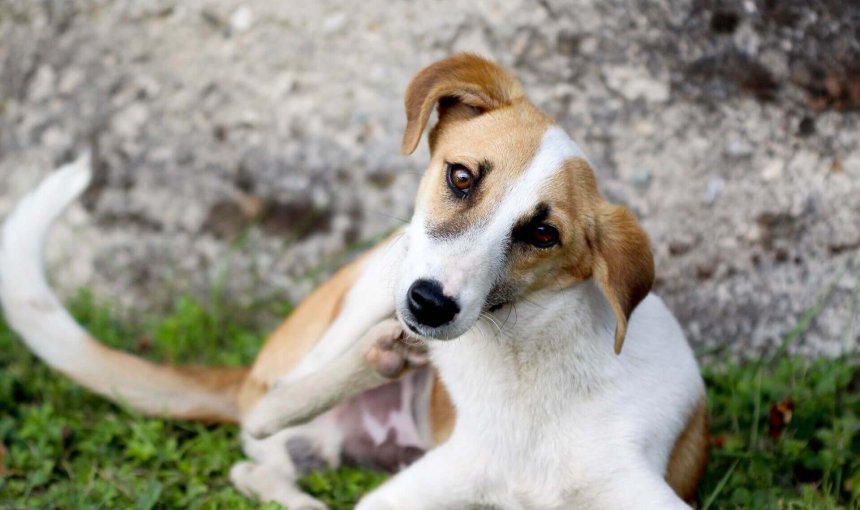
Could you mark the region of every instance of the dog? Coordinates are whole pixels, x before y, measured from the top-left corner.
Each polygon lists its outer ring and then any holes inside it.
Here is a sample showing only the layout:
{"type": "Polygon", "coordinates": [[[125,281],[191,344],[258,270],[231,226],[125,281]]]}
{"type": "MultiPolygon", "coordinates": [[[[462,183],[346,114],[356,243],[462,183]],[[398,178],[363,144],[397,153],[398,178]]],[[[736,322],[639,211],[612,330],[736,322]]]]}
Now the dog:
{"type": "Polygon", "coordinates": [[[705,388],[694,356],[672,312],[653,294],[654,266],[649,240],[631,212],[602,198],[588,158],[566,133],[526,97],[520,84],[502,68],[474,54],[458,54],[423,68],[408,85],[405,100],[407,122],[401,149],[405,156],[415,151],[435,108],[437,120],[428,135],[431,158],[420,182],[412,222],[342,269],[305,299],[268,339],[251,368],[177,367],[155,364],[101,345],[73,320],[44,280],[42,246],[53,222],[89,183],[89,161],[85,156],[54,173],[21,202],[5,222],[0,250],[0,296],[7,320],[33,352],[57,370],[95,392],[150,414],[185,419],[242,423],[243,449],[250,459],[232,467],[230,480],[244,493],[294,509],[325,509],[322,503],[301,491],[296,482],[300,474],[349,462],[398,472],[357,504],[357,510],[502,508],[506,509],[688,509],[708,458],[705,388]]]}

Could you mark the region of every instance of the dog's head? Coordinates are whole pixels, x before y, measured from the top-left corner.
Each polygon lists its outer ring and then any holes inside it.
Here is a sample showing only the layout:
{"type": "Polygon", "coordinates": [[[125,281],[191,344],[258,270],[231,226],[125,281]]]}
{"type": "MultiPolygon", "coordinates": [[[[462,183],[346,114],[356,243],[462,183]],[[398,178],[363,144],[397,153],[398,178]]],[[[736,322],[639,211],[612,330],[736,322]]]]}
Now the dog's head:
{"type": "Polygon", "coordinates": [[[405,100],[407,123],[402,146],[404,155],[414,152],[435,105],[439,120],[429,133],[431,160],[420,183],[414,214],[408,233],[407,257],[396,282],[395,295],[397,314],[410,330],[425,338],[447,339],[460,336],[475,324],[481,314],[514,302],[540,290],[563,289],[594,277],[617,318],[615,350],[620,353],[629,316],[653,286],[654,268],[648,239],[629,210],[606,202],[599,193],[593,172],[580,148],[548,116],[527,100],[519,84],[501,68],[479,57],[463,53],[431,65],[419,72],[408,87],[405,100]]]}

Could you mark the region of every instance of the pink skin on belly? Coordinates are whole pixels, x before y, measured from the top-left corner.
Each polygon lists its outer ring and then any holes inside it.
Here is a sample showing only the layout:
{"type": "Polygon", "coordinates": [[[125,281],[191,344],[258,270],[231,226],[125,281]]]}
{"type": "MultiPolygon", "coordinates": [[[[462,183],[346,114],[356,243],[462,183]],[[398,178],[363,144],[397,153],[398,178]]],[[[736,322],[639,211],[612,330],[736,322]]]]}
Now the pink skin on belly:
{"type": "Polygon", "coordinates": [[[431,369],[425,368],[410,372],[399,380],[365,392],[343,403],[335,409],[335,417],[344,435],[342,454],[345,462],[392,471],[400,469],[418,459],[430,445],[428,438],[422,436],[420,429],[427,429],[418,425],[422,420],[426,421],[427,405],[432,379],[431,369]]]}

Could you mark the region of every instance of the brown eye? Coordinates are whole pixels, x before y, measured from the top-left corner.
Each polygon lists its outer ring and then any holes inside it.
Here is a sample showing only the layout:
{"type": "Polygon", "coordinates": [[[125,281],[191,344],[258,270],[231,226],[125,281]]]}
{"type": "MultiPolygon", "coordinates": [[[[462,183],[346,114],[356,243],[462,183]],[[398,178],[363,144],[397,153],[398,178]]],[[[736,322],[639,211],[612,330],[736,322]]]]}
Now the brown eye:
{"type": "Polygon", "coordinates": [[[474,176],[466,167],[460,164],[448,164],[447,169],[447,179],[449,187],[455,194],[462,198],[466,196],[472,189],[474,182],[474,176]]]}
{"type": "Polygon", "coordinates": [[[557,229],[547,224],[540,224],[535,226],[529,237],[529,242],[534,246],[540,248],[549,248],[559,243],[559,233],[557,229]]]}

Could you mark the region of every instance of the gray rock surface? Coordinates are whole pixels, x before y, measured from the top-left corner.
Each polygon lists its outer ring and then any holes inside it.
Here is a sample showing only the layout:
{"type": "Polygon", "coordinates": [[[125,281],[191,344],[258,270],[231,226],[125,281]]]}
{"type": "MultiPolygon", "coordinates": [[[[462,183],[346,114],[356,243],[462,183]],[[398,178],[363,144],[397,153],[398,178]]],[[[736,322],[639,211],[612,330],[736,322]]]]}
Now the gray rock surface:
{"type": "Polygon", "coordinates": [[[407,219],[427,149],[410,158],[399,157],[403,91],[415,70],[461,49],[483,53],[516,72],[533,101],[551,113],[590,152],[607,195],[634,208],[653,238],[658,268],[658,288],[701,352],[723,348],[753,356],[777,344],[811,307],[823,305],[791,348],[796,352],[834,355],[859,346],[860,320],[857,307],[860,239],[860,7],[851,2],[660,0],[655,2],[523,0],[404,2],[297,2],[186,0],[0,0],[0,217],[54,166],[89,147],[96,153],[97,177],[85,200],[64,219],[49,254],[56,283],[67,294],[84,285],[130,310],[158,310],[186,291],[206,297],[216,290],[247,307],[287,297],[297,300],[333,270],[355,244],[375,239],[407,219]]]}

